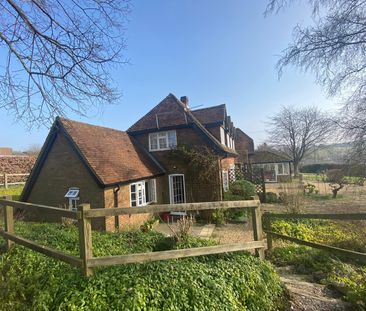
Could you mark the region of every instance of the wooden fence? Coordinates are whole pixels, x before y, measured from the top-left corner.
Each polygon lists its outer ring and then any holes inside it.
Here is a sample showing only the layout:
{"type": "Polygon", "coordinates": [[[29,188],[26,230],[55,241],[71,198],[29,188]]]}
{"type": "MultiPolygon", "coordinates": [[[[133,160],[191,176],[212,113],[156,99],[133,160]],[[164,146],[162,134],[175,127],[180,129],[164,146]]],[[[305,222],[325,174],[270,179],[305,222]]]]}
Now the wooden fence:
{"type": "Polygon", "coordinates": [[[25,181],[11,182],[9,182],[9,177],[28,177],[29,175],[28,173],[24,173],[12,174],[4,173],[6,174],[2,174],[4,181],[4,183],[1,183],[0,186],[4,186],[7,190],[8,186],[13,185],[25,184],[25,181]]]}
{"type": "Polygon", "coordinates": [[[83,204],[79,205],[77,211],[74,211],[41,205],[12,201],[8,198],[6,199],[0,199],[0,205],[2,205],[4,210],[5,227],[0,233],[5,239],[7,244],[7,248],[10,249],[14,243],[20,244],[33,250],[80,268],[85,276],[93,275],[93,268],[120,264],[133,263],[190,257],[204,255],[250,250],[255,249],[256,255],[263,259],[265,243],[263,239],[263,235],[261,219],[260,204],[258,200],[193,203],[154,205],[142,207],[126,208],[117,208],[109,209],[101,208],[91,209],[89,204],[83,204]],[[143,253],[130,254],[115,256],[93,257],[92,246],[92,240],[91,219],[97,217],[104,217],[122,215],[128,215],[146,213],[156,213],[176,211],[194,211],[220,209],[226,209],[237,208],[251,209],[252,214],[253,231],[254,241],[250,242],[184,249],[143,253]],[[15,235],[14,230],[14,209],[30,210],[36,209],[46,215],[59,216],[78,220],[79,236],[79,244],[80,256],[78,257],[40,245],[34,242],[15,235]]]}
{"type": "Polygon", "coordinates": [[[334,220],[366,220],[366,213],[341,213],[336,214],[332,213],[324,214],[295,214],[289,213],[283,214],[269,213],[267,212],[263,214],[263,225],[264,231],[267,236],[267,249],[270,250],[272,249],[273,238],[277,238],[290,241],[294,243],[311,247],[326,251],[336,255],[352,258],[360,261],[366,263],[366,253],[363,253],[350,250],[343,249],[336,247],[313,242],[303,240],[285,235],[274,232],[271,224],[274,219],[311,219],[334,220]]]}

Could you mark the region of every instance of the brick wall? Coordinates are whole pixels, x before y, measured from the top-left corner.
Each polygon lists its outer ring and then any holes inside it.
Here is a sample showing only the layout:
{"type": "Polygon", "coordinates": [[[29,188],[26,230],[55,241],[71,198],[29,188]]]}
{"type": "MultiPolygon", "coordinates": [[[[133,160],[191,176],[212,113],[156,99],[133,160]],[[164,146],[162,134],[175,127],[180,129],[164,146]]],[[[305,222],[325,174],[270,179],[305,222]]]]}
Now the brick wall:
{"type": "Polygon", "coordinates": [[[235,159],[237,158],[233,157],[227,157],[229,158],[225,158],[221,160],[221,166],[222,170],[227,170],[231,168],[235,165],[235,159]]]}
{"type": "Polygon", "coordinates": [[[6,156],[12,155],[12,148],[6,147],[0,147],[0,155],[8,155],[6,156]]]}
{"type": "MultiPolygon", "coordinates": [[[[75,152],[63,134],[57,134],[57,137],[45,161],[37,179],[28,198],[28,202],[58,207],[68,207],[68,200],[64,196],[70,187],[76,187],[80,188],[80,203],[90,203],[92,208],[99,208],[104,206],[104,191],[98,185],[81,160],[75,152]]],[[[105,230],[105,223],[103,218],[98,219],[93,219],[93,229],[105,230]]],[[[38,214],[33,213],[27,217],[31,219],[43,220],[45,218],[38,214]]],[[[47,218],[46,221],[60,221],[60,218],[47,218]]]]}
{"type": "MultiPolygon", "coordinates": [[[[139,227],[147,220],[153,215],[150,214],[138,214],[134,215],[122,215],[115,217],[106,217],[106,231],[112,231],[118,228],[120,230],[126,230],[139,227]]],[[[130,207],[130,184],[126,185],[122,185],[117,193],[118,207],[129,208],[140,208],[138,207],[130,207]]],[[[118,187],[106,189],[104,193],[105,203],[105,208],[115,208],[115,196],[114,191],[118,187]]]]}
{"type": "MultiPolygon", "coordinates": [[[[187,163],[182,163],[178,160],[172,157],[170,151],[155,151],[151,153],[166,170],[166,174],[158,179],[157,188],[161,195],[161,202],[165,204],[170,203],[169,182],[169,174],[185,174],[186,198],[186,202],[204,202],[221,200],[220,191],[211,191],[217,185],[209,184],[202,184],[190,179],[187,175],[187,163]]],[[[207,141],[193,128],[185,128],[181,129],[177,129],[177,141],[178,145],[201,146],[207,145],[207,141]]],[[[149,148],[148,133],[137,135],[136,137],[144,147],[148,150],[149,148]]]]}
{"type": "Polygon", "coordinates": [[[207,128],[208,131],[220,142],[221,142],[220,131],[221,126],[217,126],[215,127],[211,127],[207,128]]]}

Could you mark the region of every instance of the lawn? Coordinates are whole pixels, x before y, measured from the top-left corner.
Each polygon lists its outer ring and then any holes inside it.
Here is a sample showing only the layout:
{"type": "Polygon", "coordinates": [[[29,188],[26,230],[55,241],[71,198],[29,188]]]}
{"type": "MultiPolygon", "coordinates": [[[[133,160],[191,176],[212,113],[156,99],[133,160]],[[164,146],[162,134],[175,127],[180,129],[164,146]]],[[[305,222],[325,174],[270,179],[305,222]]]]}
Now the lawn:
{"type": "Polygon", "coordinates": [[[19,186],[12,186],[6,189],[7,188],[0,188],[0,197],[3,196],[11,195],[13,200],[19,200],[19,198],[24,187],[25,186],[21,185],[19,186]]]}

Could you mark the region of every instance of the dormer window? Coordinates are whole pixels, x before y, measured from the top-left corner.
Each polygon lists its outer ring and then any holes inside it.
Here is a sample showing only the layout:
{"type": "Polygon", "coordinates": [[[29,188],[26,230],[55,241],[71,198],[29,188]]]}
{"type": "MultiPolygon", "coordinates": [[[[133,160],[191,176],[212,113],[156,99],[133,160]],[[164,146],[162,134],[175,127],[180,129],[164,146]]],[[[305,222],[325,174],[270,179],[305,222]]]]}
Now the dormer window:
{"type": "Polygon", "coordinates": [[[176,147],[177,145],[177,140],[176,133],[175,129],[170,131],[164,131],[160,132],[152,133],[149,134],[149,151],[155,151],[168,150],[176,147]]]}

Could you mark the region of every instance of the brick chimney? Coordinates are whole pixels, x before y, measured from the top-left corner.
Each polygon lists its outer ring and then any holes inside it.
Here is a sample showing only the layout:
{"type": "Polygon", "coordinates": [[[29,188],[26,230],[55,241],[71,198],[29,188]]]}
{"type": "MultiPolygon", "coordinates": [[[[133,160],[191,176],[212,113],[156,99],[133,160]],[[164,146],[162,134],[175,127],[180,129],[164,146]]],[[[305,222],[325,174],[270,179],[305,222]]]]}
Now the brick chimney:
{"type": "Polygon", "coordinates": [[[189,100],[187,96],[182,96],[180,99],[180,100],[184,105],[187,109],[189,106],[189,100]]]}

